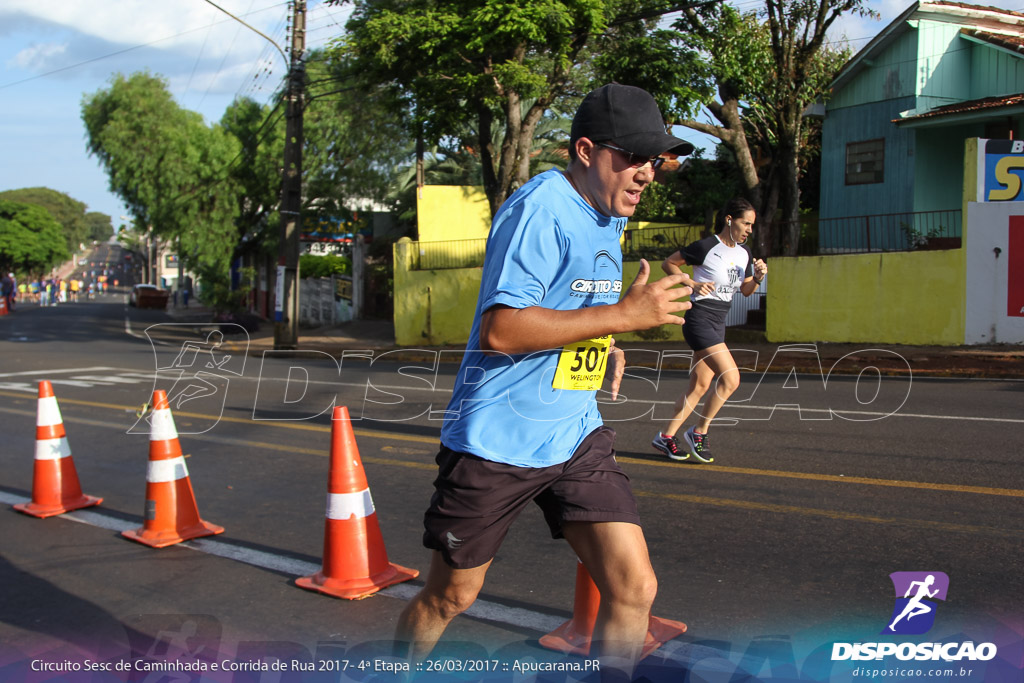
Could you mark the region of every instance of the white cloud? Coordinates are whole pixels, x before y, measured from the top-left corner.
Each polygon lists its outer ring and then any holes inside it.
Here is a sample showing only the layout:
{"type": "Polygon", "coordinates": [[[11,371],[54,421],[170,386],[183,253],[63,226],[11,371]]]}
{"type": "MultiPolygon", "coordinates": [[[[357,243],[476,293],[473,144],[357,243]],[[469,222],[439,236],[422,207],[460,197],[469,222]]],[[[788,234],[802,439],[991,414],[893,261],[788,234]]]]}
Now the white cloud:
{"type": "Polygon", "coordinates": [[[21,50],[8,61],[8,65],[19,68],[30,69],[37,68],[40,64],[45,63],[52,57],[62,55],[67,52],[68,47],[68,43],[59,43],[34,44],[21,50]]]}
{"type": "MultiPolygon", "coordinates": [[[[67,0],[60,3],[46,3],[35,0],[4,0],[0,15],[19,14],[86,36],[125,46],[150,44],[159,49],[201,49],[208,57],[222,57],[232,46],[249,50],[266,41],[230,17],[202,0],[67,0]]],[[[270,0],[219,0],[217,4],[266,34],[273,29],[287,12],[286,3],[270,0]]]]}

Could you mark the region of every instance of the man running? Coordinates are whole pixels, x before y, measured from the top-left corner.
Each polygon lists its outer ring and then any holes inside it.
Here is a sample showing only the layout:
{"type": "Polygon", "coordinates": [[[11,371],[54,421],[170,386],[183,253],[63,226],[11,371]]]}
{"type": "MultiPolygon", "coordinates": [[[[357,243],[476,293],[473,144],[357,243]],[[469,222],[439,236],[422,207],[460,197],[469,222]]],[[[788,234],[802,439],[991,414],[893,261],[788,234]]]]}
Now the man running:
{"type": "MultiPolygon", "coordinates": [[[[453,618],[473,604],[484,583],[485,574],[515,517],[533,500],[543,511],[553,537],[566,539],[593,578],[602,596],[590,651],[602,657],[602,676],[630,677],[644,641],[657,585],[629,481],[614,459],[614,431],[604,426],[595,399],[614,334],[682,322],[676,314],[689,308],[686,275],[673,275],[648,284],[650,265],[643,261],[637,278],[621,298],[622,259],[619,238],[666,153],[690,154],[693,145],[669,135],[655,100],[643,89],[611,83],[588,94],[575,114],[571,130],[568,169],[552,169],[531,179],[504,203],[492,221],[474,324],[442,429],[435,491],[425,518],[424,545],[434,551],[425,586],[403,611],[396,630],[396,644],[408,643],[414,660],[427,656],[453,618]],[[572,373],[585,365],[590,372],[569,380],[572,373]]],[[[622,369],[620,353],[613,353],[612,392],[616,392],[622,369]]]]}

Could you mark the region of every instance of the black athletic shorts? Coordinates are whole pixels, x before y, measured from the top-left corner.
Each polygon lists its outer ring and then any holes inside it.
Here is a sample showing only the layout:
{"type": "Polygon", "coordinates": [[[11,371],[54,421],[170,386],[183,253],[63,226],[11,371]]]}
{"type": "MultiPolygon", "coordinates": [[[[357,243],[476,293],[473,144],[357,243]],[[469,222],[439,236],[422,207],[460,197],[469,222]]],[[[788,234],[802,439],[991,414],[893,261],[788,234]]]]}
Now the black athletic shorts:
{"type": "Polygon", "coordinates": [[[436,459],[439,471],[430,505],[425,515],[423,543],[428,548],[440,551],[448,564],[454,568],[467,569],[483,565],[494,557],[512,523],[531,500],[541,507],[553,538],[562,538],[562,525],[566,522],[626,522],[639,525],[639,516],[628,478],[615,461],[613,445],[615,432],[606,426],[589,433],[567,462],[543,468],[520,467],[486,460],[470,454],[453,451],[442,445],[436,459]]]}
{"type": "Polygon", "coordinates": [[[724,343],[725,339],[726,321],[729,311],[729,306],[723,307],[705,304],[699,301],[694,302],[690,310],[686,312],[682,329],[684,338],[688,345],[695,351],[703,350],[718,344],[724,343]]]}

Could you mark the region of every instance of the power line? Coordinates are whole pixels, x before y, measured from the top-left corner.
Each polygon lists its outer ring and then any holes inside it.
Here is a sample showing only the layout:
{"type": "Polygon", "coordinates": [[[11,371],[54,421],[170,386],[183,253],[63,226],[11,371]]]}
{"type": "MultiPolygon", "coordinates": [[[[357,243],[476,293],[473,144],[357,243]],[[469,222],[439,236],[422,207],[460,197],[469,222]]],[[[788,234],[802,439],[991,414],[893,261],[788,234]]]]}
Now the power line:
{"type": "MultiPolygon", "coordinates": [[[[210,28],[229,21],[225,19],[214,23],[184,31],[146,43],[133,46],[99,56],[52,70],[47,72],[9,83],[0,86],[0,90],[19,85],[83,66],[99,61],[131,52],[146,47],[150,47],[166,41],[210,28]]],[[[271,8],[264,8],[256,12],[261,12],[271,8]]],[[[275,7],[285,3],[278,3],[275,7]]]]}
{"type": "MultiPolygon", "coordinates": [[[[240,27],[236,27],[236,31],[227,50],[224,51],[224,54],[218,67],[212,78],[209,79],[207,87],[199,101],[199,107],[201,107],[216,80],[222,72],[228,56],[232,51],[240,33],[240,27]]],[[[247,13],[252,11],[252,4],[256,1],[250,0],[250,4],[247,13]]]]}
{"type": "Polygon", "coordinates": [[[243,25],[264,38],[277,48],[284,60],[288,63],[288,57],[280,46],[264,33],[253,27],[240,18],[229,12],[218,5],[211,0],[204,0],[209,4],[243,25]]]}

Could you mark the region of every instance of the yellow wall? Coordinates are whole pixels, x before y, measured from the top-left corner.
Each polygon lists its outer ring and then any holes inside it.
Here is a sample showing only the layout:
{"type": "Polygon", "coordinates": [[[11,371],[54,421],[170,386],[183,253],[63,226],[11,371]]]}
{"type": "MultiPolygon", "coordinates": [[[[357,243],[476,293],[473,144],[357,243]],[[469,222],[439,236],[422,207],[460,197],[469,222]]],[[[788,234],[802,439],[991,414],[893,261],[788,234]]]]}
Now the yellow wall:
{"type": "Polygon", "coordinates": [[[394,315],[396,343],[400,346],[428,345],[433,346],[465,344],[469,337],[481,282],[482,268],[415,271],[409,269],[415,243],[403,237],[394,247],[394,315]]]}
{"type": "Polygon", "coordinates": [[[424,241],[462,240],[487,237],[491,219],[488,201],[482,187],[458,186],[438,186],[426,185],[419,189],[417,202],[418,230],[418,239],[424,241]]]}
{"type": "MultiPolygon", "coordinates": [[[[634,333],[615,335],[616,340],[628,342],[640,342],[644,341],[665,342],[683,341],[681,326],[662,326],[653,329],[634,333]]],[[[641,265],[639,261],[623,263],[623,295],[634,281],[641,265]]],[[[650,263],[651,270],[648,282],[654,282],[665,276],[660,266],[660,262],[650,263]]],[[[692,274],[692,269],[684,266],[682,270],[688,274],[692,274]]]]}
{"type": "MultiPolygon", "coordinates": [[[[441,346],[466,344],[471,329],[481,282],[482,268],[470,268],[416,271],[410,270],[416,243],[403,237],[394,247],[394,315],[396,343],[400,346],[441,346]]],[[[615,336],[621,341],[682,341],[680,328],[663,327],[645,332],[615,336]]],[[[623,282],[626,287],[633,282],[639,269],[639,262],[626,262],[624,266],[623,282]]],[[[659,264],[653,264],[650,282],[664,277],[659,264]]]]}
{"type": "MultiPolygon", "coordinates": [[[[963,250],[931,251],[771,259],[768,293],[767,338],[773,342],[834,342],[933,345],[960,345],[964,339],[965,282],[963,250]]],[[[395,245],[395,317],[396,341],[400,346],[431,345],[461,345],[467,341],[474,314],[482,273],[480,268],[422,271],[407,271],[408,253],[414,243],[406,239],[395,245]]],[[[681,328],[666,326],[643,332],[616,336],[621,341],[681,342],[681,328]]],[[[633,282],[640,265],[636,262],[626,262],[623,275],[624,290],[633,282]]],[[[654,264],[651,281],[664,277],[658,264],[654,264]]]]}
{"type": "MultiPolygon", "coordinates": [[[[836,342],[958,345],[964,342],[966,260],[964,249],[953,250],[881,253],[770,259],[769,266],[767,336],[773,342],[836,342]]],[[[396,341],[400,345],[461,345],[467,341],[476,305],[482,268],[411,271],[413,243],[406,238],[395,245],[395,271],[394,276],[396,341]]],[[[459,240],[487,237],[489,214],[485,197],[479,188],[425,186],[419,202],[420,241],[459,240]]],[[[616,337],[623,341],[682,341],[681,329],[665,327],[616,337]]],[[[623,290],[628,288],[639,269],[638,261],[624,263],[623,290]]],[[[653,263],[651,281],[664,277],[659,263],[653,263]]]]}
{"type": "Polygon", "coordinates": [[[854,342],[910,344],[959,345],[964,341],[965,279],[964,249],[951,250],[861,254],[771,259],[769,263],[767,338],[773,342],[854,342]]]}

